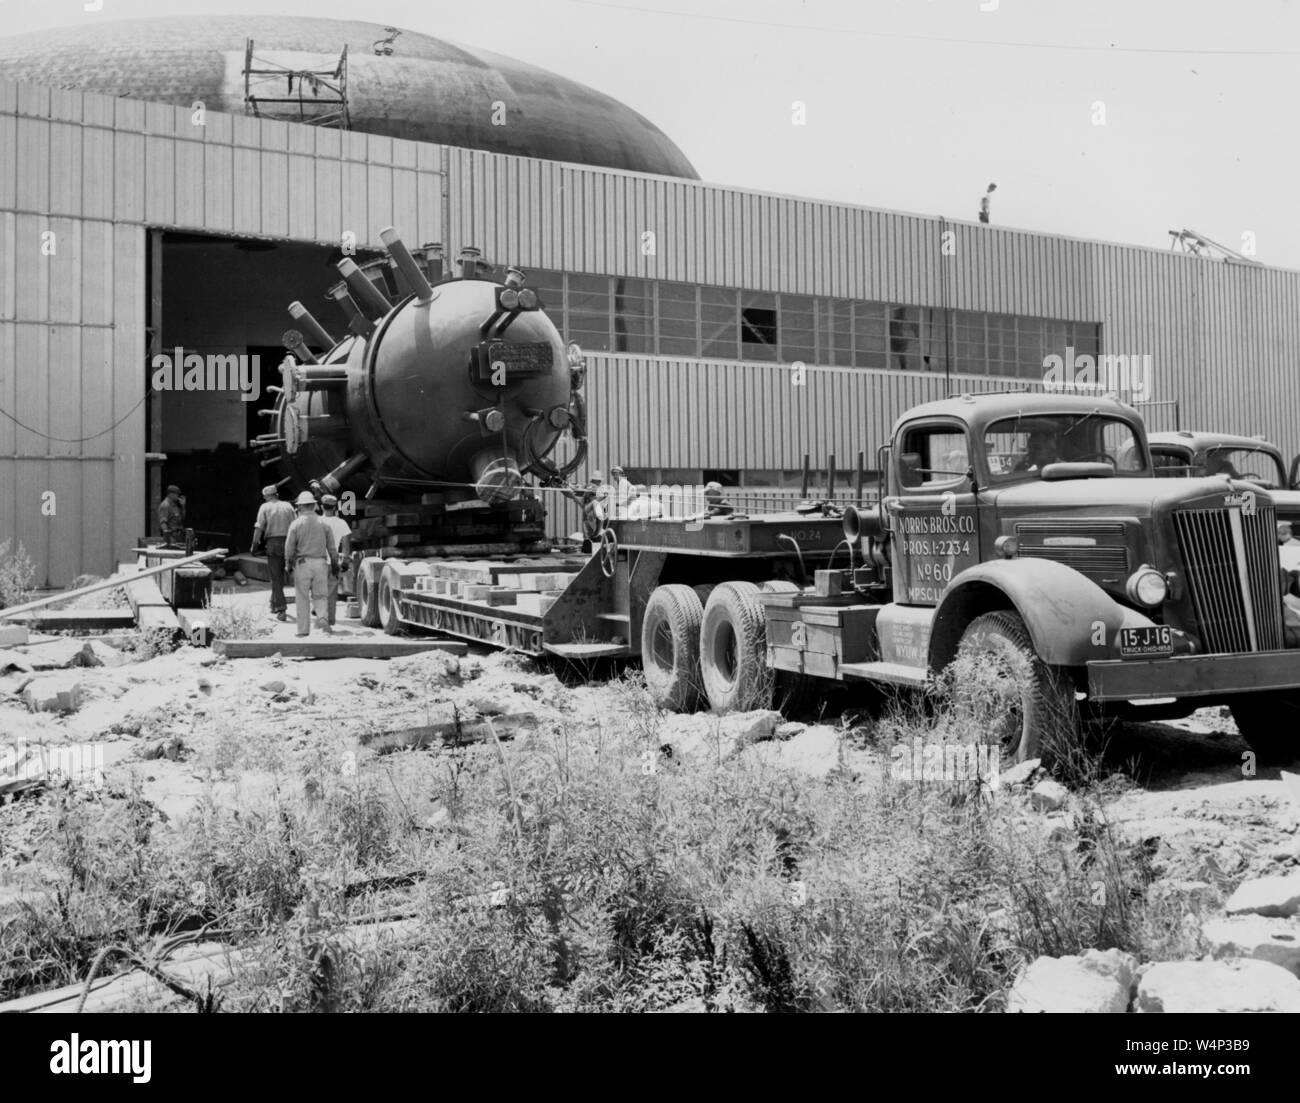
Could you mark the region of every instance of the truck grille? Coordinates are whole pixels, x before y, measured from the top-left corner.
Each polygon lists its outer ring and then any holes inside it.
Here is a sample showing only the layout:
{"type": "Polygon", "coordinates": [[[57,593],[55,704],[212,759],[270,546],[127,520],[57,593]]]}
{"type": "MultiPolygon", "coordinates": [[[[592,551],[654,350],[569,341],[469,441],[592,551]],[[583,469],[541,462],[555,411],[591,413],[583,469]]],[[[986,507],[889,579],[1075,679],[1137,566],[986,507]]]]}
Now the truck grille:
{"type": "Polygon", "coordinates": [[[1021,544],[1019,553],[1022,557],[1050,559],[1063,564],[1090,576],[1096,575],[1111,580],[1123,580],[1127,573],[1127,549],[1120,547],[1048,547],[1021,544]]]}
{"type": "Polygon", "coordinates": [[[1248,515],[1241,509],[1194,509],[1175,512],[1176,529],[1202,643],[1208,652],[1219,653],[1279,649],[1284,646],[1274,508],[1265,506],[1248,515]]]}

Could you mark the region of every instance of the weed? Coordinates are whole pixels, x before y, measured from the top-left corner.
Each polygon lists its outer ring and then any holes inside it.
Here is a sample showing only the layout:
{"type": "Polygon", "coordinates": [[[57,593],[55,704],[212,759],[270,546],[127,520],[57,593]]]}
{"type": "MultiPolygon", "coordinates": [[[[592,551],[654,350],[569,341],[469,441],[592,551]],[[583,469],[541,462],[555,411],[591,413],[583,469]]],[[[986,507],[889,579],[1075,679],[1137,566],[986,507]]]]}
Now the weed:
{"type": "Polygon", "coordinates": [[[0,608],[22,604],[30,598],[36,582],[36,566],[20,541],[16,550],[11,553],[12,539],[0,540],[0,608]]]}

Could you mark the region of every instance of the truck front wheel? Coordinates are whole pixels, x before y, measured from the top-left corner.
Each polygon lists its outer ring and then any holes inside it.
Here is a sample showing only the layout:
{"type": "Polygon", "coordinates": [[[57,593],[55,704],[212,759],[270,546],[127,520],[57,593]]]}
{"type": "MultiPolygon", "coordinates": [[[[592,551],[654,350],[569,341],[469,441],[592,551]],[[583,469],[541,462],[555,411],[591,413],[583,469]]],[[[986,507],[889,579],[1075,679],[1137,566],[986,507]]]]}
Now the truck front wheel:
{"type": "Polygon", "coordinates": [[[968,678],[967,682],[951,685],[954,706],[970,715],[975,731],[995,733],[1001,745],[1003,761],[1009,763],[1038,758],[1048,765],[1078,740],[1079,720],[1073,687],[1067,678],[1040,659],[1022,619],[1015,612],[999,611],[977,616],[965,630],[958,651],[958,662],[965,658],[973,661],[950,672],[955,679],[968,678]]]}
{"type": "Polygon", "coordinates": [[[1300,718],[1300,693],[1285,691],[1275,691],[1238,696],[1231,703],[1232,716],[1243,738],[1255,753],[1260,765],[1284,765],[1300,757],[1300,740],[1296,734],[1300,718]]]}
{"type": "Polygon", "coordinates": [[[766,665],[766,633],[763,609],[756,598],[760,588],[749,582],[725,582],[715,587],[705,608],[700,633],[700,662],[705,691],[713,711],[720,713],[772,707],[773,679],[766,665]]]}
{"type": "Polygon", "coordinates": [[[641,648],[643,669],[652,700],[657,707],[677,712],[695,711],[701,703],[701,686],[699,650],[702,603],[691,587],[683,585],[662,585],[653,591],[647,603],[642,622],[641,648]]]}

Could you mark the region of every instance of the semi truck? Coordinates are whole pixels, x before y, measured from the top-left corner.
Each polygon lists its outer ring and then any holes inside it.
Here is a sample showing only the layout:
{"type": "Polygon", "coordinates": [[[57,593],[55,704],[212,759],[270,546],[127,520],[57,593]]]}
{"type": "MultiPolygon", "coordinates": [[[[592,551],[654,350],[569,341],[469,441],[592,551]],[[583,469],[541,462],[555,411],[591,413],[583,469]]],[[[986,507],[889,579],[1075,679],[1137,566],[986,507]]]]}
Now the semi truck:
{"type": "MultiPolygon", "coordinates": [[[[541,535],[546,493],[563,488],[585,449],[581,351],[566,346],[515,268],[500,282],[471,256],[455,279],[414,261],[389,229],[383,235],[405,297],[370,296],[353,270],[336,298],[353,313],[353,336],[315,353],[296,332],[285,343],[322,366],[321,375],[289,364],[271,439],[286,454],[291,472],[314,488],[362,487],[361,543],[351,571],[364,622],[392,632],[431,631],[569,662],[608,659],[640,661],[653,701],[663,709],[731,711],[770,706],[836,686],[926,687],[965,654],[1007,690],[996,738],[1008,760],[1051,759],[1077,739],[1088,717],[1170,719],[1210,704],[1228,705],[1253,752],[1266,762],[1292,758],[1300,709],[1300,622],[1277,548],[1275,502],[1260,484],[1228,475],[1157,479],[1142,419],[1133,408],[1108,397],[1016,393],[960,395],[904,412],[877,457],[879,480],[872,502],[806,501],[792,511],[756,514],[710,508],[673,516],[609,516],[591,553],[541,535]],[[563,466],[549,457],[566,432],[578,445],[563,466]],[[326,427],[325,447],[305,450],[315,417],[326,427]]],[[[307,328],[318,341],[333,341],[314,321],[307,328]]]]}

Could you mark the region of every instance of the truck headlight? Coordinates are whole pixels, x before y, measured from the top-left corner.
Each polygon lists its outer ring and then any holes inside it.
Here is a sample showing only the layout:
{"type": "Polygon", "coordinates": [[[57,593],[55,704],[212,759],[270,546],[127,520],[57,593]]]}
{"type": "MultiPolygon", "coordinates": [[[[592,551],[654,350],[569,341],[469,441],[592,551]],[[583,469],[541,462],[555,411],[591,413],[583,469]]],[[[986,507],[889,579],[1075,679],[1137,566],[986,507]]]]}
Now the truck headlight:
{"type": "Polygon", "coordinates": [[[1163,603],[1168,595],[1168,584],[1164,576],[1153,568],[1148,566],[1142,566],[1127,581],[1125,589],[1129,599],[1138,604],[1149,607],[1158,606],[1163,603]]]}

